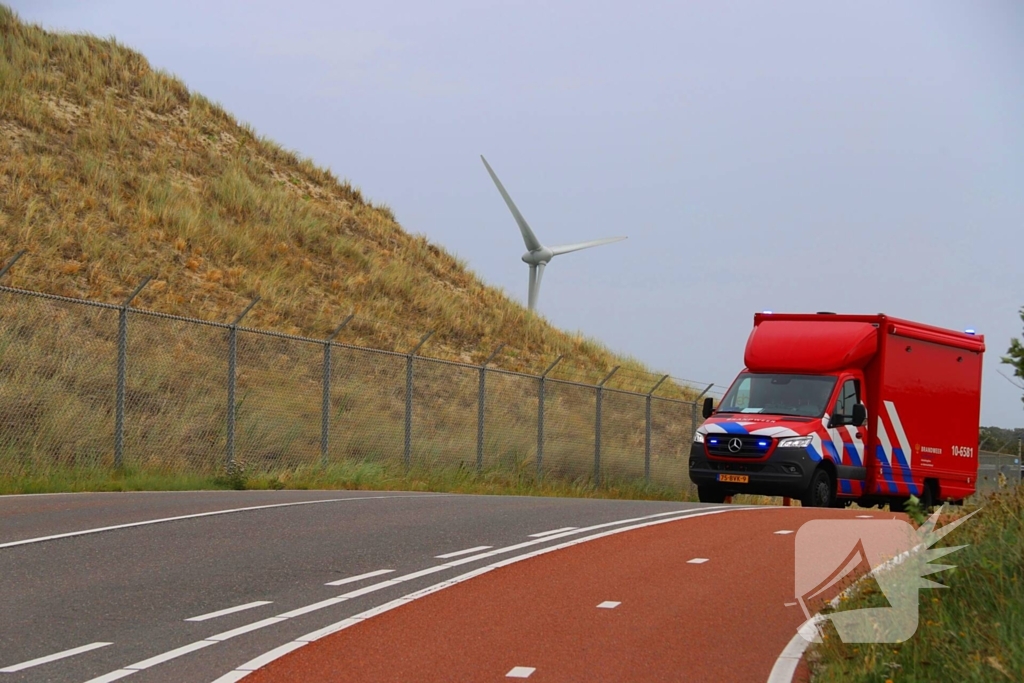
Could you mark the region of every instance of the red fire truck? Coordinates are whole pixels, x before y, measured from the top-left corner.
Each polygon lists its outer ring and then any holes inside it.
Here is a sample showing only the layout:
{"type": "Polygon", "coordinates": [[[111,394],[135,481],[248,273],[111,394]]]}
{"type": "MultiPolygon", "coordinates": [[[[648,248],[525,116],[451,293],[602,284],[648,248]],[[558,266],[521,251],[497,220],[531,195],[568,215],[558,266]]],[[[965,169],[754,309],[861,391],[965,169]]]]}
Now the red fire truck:
{"type": "Polygon", "coordinates": [[[722,502],[728,495],[747,493],[798,498],[804,506],[841,507],[855,501],[862,506],[887,505],[900,511],[911,494],[926,508],[941,501],[960,502],[975,491],[978,463],[981,376],[984,338],[970,330],[961,333],[883,315],[773,314],[765,312],[754,316],[754,328],[747,341],[743,369],[716,408],[709,398],[704,402],[704,422],[696,431],[688,468],[702,502],[722,502]]]}

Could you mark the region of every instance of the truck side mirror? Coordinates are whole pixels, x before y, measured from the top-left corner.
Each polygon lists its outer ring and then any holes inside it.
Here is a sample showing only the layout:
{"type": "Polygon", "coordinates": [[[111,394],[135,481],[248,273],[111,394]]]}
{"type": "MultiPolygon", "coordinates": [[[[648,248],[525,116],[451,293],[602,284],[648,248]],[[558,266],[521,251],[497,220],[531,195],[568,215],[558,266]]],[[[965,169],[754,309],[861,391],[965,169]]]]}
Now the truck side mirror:
{"type": "Polygon", "coordinates": [[[866,408],[863,403],[858,403],[853,406],[852,418],[851,422],[853,426],[858,427],[863,426],[867,420],[867,413],[866,408]]]}
{"type": "Polygon", "coordinates": [[[713,399],[710,397],[705,397],[703,404],[702,414],[705,419],[709,418],[714,412],[714,408],[713,399]]]}

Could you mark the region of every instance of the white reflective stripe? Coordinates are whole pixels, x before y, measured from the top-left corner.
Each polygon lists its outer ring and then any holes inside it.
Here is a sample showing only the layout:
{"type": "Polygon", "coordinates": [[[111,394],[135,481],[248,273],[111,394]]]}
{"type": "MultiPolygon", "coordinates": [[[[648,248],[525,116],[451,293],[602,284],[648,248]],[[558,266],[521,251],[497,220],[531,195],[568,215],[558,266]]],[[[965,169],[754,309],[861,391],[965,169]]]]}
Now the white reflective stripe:
{"type": "Polygon", "coordinates": [[[825,454],[823,447],[821,438],[817,431],[815,431],[808,435],[812,438],[811,444],[814,449],[819,455],[824,460],[825,454]]]}
{"type": "Polygon", "coordinates": [[[711,424],[706,424],[701,428],[705,430],[705,433],[712,433],[717,434],[726,433],[725,429],[719,425],[714,423],[709,423],[711,424]]]}
{"type": "Polygon", "coordinates": [[[858,455],[858,459],[862,467],[865,463],[864,458],[864,440],[857,438],[858,432],[858,428],[851,426],[846,427],[850,440],[854,447],[855,451],[858,455]]]}
{"type": "Polygon", "coordinates": [[[900,420],[897,409],[892,401],[884,401],[889,417],[894,429],[895,435],[903,452],[908,468],[912,468],[913,464],[912,459],[913,454],[911,449],[905,432],[900,420]]]}
{"type": "Polygon", "coordinates": [[[829,434],[833,445],[836,450],[839,457],[839,465],[845,462],[847,458],[844,444],[839,428],[834,428],[829,430],[829,434]]]}
{"type": "Polygon", "coordinates": [[[882,448],[881,457],[882,461],[891,466],[891,444],[881,416],[878,416],[878,428],[877,428],[879,444],[882,448]]]}

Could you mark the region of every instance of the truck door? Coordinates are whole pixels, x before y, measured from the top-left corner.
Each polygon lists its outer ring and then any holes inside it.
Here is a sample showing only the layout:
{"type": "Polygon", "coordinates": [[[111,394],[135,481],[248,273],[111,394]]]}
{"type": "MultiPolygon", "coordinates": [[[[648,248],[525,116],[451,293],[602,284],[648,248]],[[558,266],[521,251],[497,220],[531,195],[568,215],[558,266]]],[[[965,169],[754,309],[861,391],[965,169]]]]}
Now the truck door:
{"type": "Polygon", "coordinates": [[[864,455],[867,436],[866,423],[858,427],[853,425],[853,407],[862,401],[860,379],[849,377],[843,380],[839,388],[828,429],[831,448],[825,445],[837,466],[837,492],[839,496],[859,497],[864,494],[866,471],[864,464],[864,455]]]}

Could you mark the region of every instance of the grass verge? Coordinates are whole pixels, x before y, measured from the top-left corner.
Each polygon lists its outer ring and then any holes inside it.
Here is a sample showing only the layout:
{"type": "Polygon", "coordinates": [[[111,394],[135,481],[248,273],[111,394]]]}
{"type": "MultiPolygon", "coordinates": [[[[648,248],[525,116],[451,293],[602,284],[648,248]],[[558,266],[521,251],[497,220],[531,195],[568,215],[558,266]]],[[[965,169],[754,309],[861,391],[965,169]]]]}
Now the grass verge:
{"type": "MultiPolygon", "coordinates": [[[[970,545],[944,559],[957,567],[931,577],[949,588],[920,591],[919,630],[909,640],[896,644],[848,644],[841,642],[829,621],[824,631],[822,643],[812,647],[807,656],[814,683],[848,682],[879,683],[921,683],[939,681],[974,681],[987,683],[1024,680],[1024,486],[979,497],[977,502],[954,513],[957,517],[980,507],[981,511],[937,545],[970,545]]],[[[861,591],[843,604],[842,610],[885,606],[884,596],[871,588],[861,591]]]]}
{"type": "Polygon", "coordinates": [[[538,480],[531,473],[500,471],[477,472],[466,468],[426,469],[414,468],[406,472],[404,468],[369,462],[342,462],[325,468],[305,467],[277,472],[249,474],[237,469],[213,474],[177,473],[129,469],[114,471],[98,468],[66,468],[0,479],[0,494],[17,494],[100,491],[151,491],[240,489],[259,490],[276,489],[381,490],[422,491],[476,494],[548,496],[644,500],[689,501],[694,499],[689,489],[632,481],[610,480],[595,487],[589,478],[538,480]]]}

